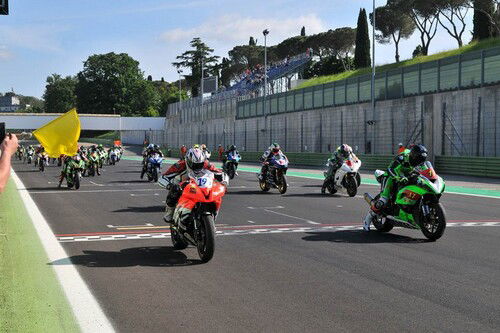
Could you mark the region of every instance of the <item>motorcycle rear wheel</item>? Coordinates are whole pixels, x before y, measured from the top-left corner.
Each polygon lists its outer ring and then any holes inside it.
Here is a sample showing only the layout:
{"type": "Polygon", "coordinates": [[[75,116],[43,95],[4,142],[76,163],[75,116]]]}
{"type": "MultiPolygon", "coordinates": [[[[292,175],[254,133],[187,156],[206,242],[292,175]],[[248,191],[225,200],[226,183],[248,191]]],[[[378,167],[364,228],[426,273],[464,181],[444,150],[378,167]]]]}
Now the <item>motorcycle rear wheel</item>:
{"type": "Polygon", "coordinates": [[[418,225],[419,225],[424,236],[430,240],[434,241],[442,237],[444,233],[446,226],[446,215],[445,211],[443,207],[440,203],[429,205],[430,211],[430,218],[436,220],[435,222],[431,221],[426,221],[420,209],[418,209],[418,213],[415,215],[418,225]]]}
{"type": "Polygon", "coordinates": [[[203,215],[198,223],[199,223],[198,235],[196,240],[197,244],[197,249],[201,260],[205,263],[209,261],[213,258],[215,247],[215,221],[213,215],[203,215]]]}
{"type": "Polygon", "coordinates": [[[266,181],[262,180],[264,181],[259,181],[259,185],[262,191],[264,192],[268,192],[270,190],[270,186],[269,185],[266,181]]]}

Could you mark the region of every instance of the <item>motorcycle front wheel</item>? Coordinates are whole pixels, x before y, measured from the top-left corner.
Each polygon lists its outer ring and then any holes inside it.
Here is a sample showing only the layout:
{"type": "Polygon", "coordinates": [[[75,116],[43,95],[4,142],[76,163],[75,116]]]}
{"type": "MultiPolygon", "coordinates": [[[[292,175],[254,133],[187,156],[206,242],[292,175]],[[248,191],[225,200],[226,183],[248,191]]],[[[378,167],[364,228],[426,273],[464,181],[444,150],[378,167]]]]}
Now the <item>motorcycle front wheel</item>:
{"type": "Polygon", "coordinates": [[[357,192],[357,184],[355,178],[351,177],[349,177],[345,180],[345,184],[347,192],[350,197],[352,197],[356,196],[357,192]]]}
{"type": "Polygon", "coordinates": [[[80,172],[77,172],[75,176],[74,183],[75,188],[77,191],[80,187],[80,172]]]}
{"type": "Polygon", "coordinates": [[[283,195],[284,194],[288,191],[287,190],[288,186],[286,177],[284,173],[280,173],[278,176],[279,183],[278,188],[279,193],[283,195]]]}
{"type": "Polygon", "coordinates": [[[264,180],[260,181],[259,180],[259,185],[262,191],[264,192],[268,192],[270,189],[270,187],[268,183],[264,180]]]}
{"type": "Polygon", "coordinates": [[[215,223],[213,215],[203,215],[198,223],[197,240],[197,249],[201,260],[205,263],[209,261],[213,258],[215,247],[215,223]]]}
{"type": "Polygon", "coordinates": [[[434,241],[442,237],[444,233],[446,226],[446,214],[441,204],[437,203],[438,204],[430,204],[429,207],[430,214],[426,217],[424,217],[420,209],[418,209],[418,213],[414,215],[416,215],[417,222],[420,227],[422,232],[427,239],[434,241]]]}
{"type": "Polygon", "coordinates": [[[176,228],[171,224],[170,223],[170,227],[171,237],[172,243],[175,250],[183,250],[187,248],[188,246],[188,244],[182,237],[178,232],[176,228]]]}

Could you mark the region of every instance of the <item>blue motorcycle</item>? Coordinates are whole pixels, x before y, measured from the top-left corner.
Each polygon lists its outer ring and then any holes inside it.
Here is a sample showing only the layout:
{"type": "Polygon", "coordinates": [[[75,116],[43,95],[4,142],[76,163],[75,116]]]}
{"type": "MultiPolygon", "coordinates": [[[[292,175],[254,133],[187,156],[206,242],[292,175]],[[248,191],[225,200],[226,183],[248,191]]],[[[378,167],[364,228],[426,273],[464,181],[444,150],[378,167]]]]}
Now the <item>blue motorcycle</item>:
{"type": "Polygon", "coordinates": [[[241,158],[240,154],[237,152],[229,152],[227,156],[227,160],[223,166],[223,171],[228,175],[230,179],[233,179],[236,173],[238,167],[239,161],[240,163],[241,158]]]}
{"type": "Polygon", "coordinates": [[[161,166],[163,159],[158,153],[156,153],[151,156],[150,156],[148,160],[148,164],[146,169],[146,173],[148,180],[148,181],[152,181],[157,182],[160,174],[161,166]]]}
{"type": "Polygon", "coordinates": [[[288,165],[289,163],[288,158],[281,152],[273,156],[268,163],[269,163],[268,171],[266,173],[263,177],[259,178],[259,183],[261,190],[265,192],[269,191],[271,187],[277,188],[280,194],[285,194],[288,186],[286,177],[286,173],[288,169],[288,165]]]}

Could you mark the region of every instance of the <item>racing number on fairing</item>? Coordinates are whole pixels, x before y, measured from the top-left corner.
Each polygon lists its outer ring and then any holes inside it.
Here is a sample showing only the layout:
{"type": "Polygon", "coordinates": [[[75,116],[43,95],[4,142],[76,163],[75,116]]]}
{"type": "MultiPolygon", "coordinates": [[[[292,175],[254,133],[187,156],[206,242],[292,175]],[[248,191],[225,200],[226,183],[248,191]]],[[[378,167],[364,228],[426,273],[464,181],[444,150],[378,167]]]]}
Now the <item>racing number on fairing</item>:
{"type": "Polygon", "coordinates": [[[205,187],[206,183],[207,183],[207,179],[205,178],[198,178],[197,181],[199,187],[205,187]]]}

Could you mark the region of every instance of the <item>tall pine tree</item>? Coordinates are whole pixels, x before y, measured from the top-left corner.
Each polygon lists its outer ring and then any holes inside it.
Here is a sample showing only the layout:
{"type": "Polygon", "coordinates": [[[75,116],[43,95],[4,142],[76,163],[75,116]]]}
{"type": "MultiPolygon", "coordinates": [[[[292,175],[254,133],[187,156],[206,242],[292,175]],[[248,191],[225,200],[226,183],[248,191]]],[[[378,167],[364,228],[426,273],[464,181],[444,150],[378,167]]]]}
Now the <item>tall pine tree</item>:
{"type": "Polygon", "coordinates": [[[358,18],[356,38],[355,51],[355,55],[354,64],[356,68],[371,67],[370,42],[368,28],[368,23],[366,11],[365,9],[360,9],[360,12],[358,18]]]}
{"type": "Polygon", "coordinates": [[[304,25],[301,29],[301,34],[300,35],[304,37],[306,36],[306,32],[305,27],[304,25]]]}
{"type": "Polygon", "coordinates": [[[490,19],[494,16],[495,9],[494,5],[493,0],[474,0],[474,13],[473,22],[474,26],[473,31],[473,39],[480,40],[489,38],[493,36],[494,29],[490,19]]]}

